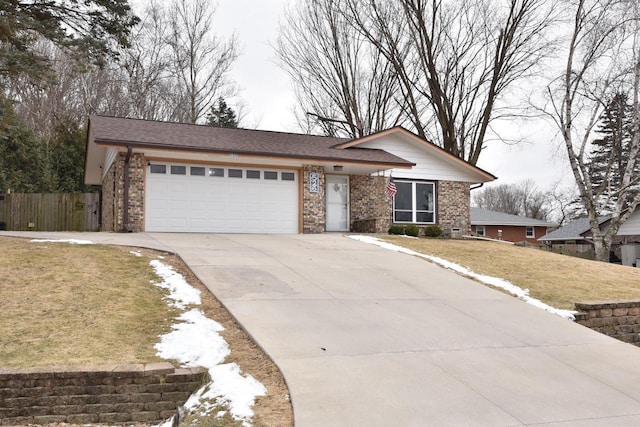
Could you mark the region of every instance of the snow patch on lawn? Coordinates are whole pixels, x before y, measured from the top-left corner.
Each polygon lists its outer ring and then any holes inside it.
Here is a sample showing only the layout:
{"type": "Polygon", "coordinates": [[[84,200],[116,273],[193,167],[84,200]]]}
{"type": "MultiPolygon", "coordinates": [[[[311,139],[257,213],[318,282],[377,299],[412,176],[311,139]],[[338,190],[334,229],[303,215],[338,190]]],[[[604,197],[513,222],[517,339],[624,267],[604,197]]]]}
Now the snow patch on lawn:
{"type": "Polygon", "coordinates": [[[149,263],[153,268],[155,272],[162,280],[159,284],[154,282],[155,285],[170,291],[168,298],[170,301],[168,305],[184,310],[186,305],[192,304],[197,305],[201,304],[200,291],[188,284],[184,277],[173,269],[171,266],[165,264],[158,260],[153,260],[149,263]]]}
{"type": "Polygon", "coordinates": [[[137,257],[142,257],[142,253],[139,251],[129,251],[129,253],[137,257]]]}
{"type": "Polygon", "coordinates": [[[50,243],[54,242],[67,243],[81,245],[90,245],[95,243],[93,242],[88,240],[72,239],[33,239],[29,241],[31,242],[42,243],[50,243]]]}
{"type": "Polygon", "coordinates": [[[349,237],[355,240],[379,246],[386,249],[411,255],[420,257],[428,260],[443,267],[472,278],[489,285],[505,290],[523,301],[536,307],[570,320],[575,320],[575,311],[560,309],[550,306],[537,299],[530,297],[528,289],[523,289],[503,279],[476,273],[469,269],[460,265],[435,256],[427,255],[396,245],[389,243],[372,236],[356,235],[350,235],[349,237]]]}
{"type": "MultiPolygon", "coordinates": [[[[179,323],[172,325],[172,331],[160,337],[160,341],[155,347],[160,357],[179,361],[183,367],[195,367],[200,366],[208,369],[211,380],[190,397],[185,404],[185,411],[207,415],[217,407],[223,406],[228,408],[230,414],[234,419],[242,421],[243,426],[250,427],[255,397],[267,394],[264,385],[248,374],[242,374],[238,365],[234,363],[223,363],[230,352],[227,342],[217,333],[225,329],[219,323],[207,318],[200,309],[192,309],[182,313],[177,319],[179,323]]],[[[199,291],[187,283],[183,276],[176,272],[170,267],[157,260],[153,260],[150,264],[162,279],[157,285],[170,291],[169,304],[184,310],[187,304],[197,305],[201,304],[199,291]]],[[[169,427],[173,424],[171,418],[160,426],[169,427]]],[[[226,411],[219,411],[217,416],[223,416],[226,411]]]]}

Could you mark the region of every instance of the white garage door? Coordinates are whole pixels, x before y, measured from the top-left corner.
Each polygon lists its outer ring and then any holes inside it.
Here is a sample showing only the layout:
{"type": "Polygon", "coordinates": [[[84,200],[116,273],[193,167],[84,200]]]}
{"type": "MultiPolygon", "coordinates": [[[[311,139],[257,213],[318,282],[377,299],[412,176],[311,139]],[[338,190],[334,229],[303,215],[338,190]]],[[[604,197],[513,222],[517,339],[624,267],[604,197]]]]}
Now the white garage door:
{"type": "Polygon", "coordinates": [[[213,232],[236,233],[298,233],[298,177],[296,171],[273,169],[260,169],[248,167],[234,167],[210,165],[190,165],[152,162],[147,168],[145,216],[146,214],[146,231],[155,232],[213,232]]]}

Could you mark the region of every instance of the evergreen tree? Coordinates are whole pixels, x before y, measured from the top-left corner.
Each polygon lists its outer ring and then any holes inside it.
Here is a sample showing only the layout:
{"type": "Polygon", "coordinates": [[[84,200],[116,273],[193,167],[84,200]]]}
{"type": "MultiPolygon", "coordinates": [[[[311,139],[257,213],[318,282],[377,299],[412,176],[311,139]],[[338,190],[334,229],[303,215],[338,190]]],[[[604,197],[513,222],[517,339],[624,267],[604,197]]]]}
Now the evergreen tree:
{"type": "MultiPolygon", "coordinates": [[[[616,195],[620,189],[622,177],[628,161],[632,134],[632,106],[629,102],[626,93],[616,93],[609,101],[600,119],[600,123],[596,132],[601,136],[592,142],[593,147],[589,157],[589,174],[596,193],[600,195],[598,201],[602,210],[607,210],[616,200],[616,195]]],[[[636,193],[632,192],[628,195],[631,199],[636,193]]]]}
{"type": "Polygon", "coordinates": [[[47,39],[68,52],[72,52],[81,63],[92,62],[102,65],[108,57],[117,56],[118,47],[127,47],[131,29],[139,20],[132,12],[127,0],[74,0],[28,1],[0,1],[0,77],[27,75],[36,80],[52,77],[50,59],[33,48],[39,36],[47,39]]]}
{"type": "Polygon", "coordinates": [[[69,118],[61,118],[54,127],[52,139],[49,144],[48,166],[51,172],[51,191],[67,193],[68,192],[85,192],[94,190],[83,183],[84,174],[85,140],[86,131],[79,126],[77,122],[69,118]]]}
{"type": "Polygon", "coordinates": [[[43,186],[45,163],[42,147],[26,124],[15,114],[12,104],[0,94],[0,194],[10,190],[14,192],[39,192],[43,186]]]}
{"type": "Polygon", "coordinates": [[[216,104],[212,105],[207,115],[207,125],[210,126],[217,127],[238,128],[238,121],[235,113],[226,103],[222,97],[218,97],[217,106],[216,104]]]}

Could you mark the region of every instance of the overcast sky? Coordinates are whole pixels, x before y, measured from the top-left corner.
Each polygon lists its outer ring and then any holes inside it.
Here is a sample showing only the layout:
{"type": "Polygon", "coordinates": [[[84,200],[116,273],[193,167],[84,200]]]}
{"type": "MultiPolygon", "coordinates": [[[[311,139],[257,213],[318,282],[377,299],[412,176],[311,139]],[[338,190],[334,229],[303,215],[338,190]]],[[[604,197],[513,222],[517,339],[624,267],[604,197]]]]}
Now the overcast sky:
{"type": "MultiPolygon", "coordinates": [[[[265,130],[296,132],[300,131],[292,111],[295,103],[291,82],[288,75],[276,65],[274,49],[278,27],[287,0],[224,0],[219,2],[215,18],[217,34],[222,37],[235,32],[243,50],[233,69],[233,76],[239,87],[244,109],[243,126],[265,130]]],[[[562,150],[557,150],[557,139],[553,143],[554,129],[548,124],[533,124],[521,123],[511,127],[507,133],[509,138],[523,138],[524,141],[515,146],[509,146],[501,142],[490,142],[482,152],[478,166],[499,177],[498,183],[516,183],[526,179],[534,179],[543,190],[560,180],[570,184],[572,178],[568,165],[562,156],[562,150]]]]}

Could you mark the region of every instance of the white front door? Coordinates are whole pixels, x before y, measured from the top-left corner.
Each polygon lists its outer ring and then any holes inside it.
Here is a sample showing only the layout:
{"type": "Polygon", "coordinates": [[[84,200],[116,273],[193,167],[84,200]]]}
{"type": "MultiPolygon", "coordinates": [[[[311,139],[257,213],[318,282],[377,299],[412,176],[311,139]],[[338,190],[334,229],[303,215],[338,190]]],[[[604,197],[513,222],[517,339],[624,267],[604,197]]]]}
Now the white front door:
{"type": "Polygon", "coordinates": [[[349,231],[349,180],[348,176],[336,175],[326,175],[326,231],[349,231]]]}

